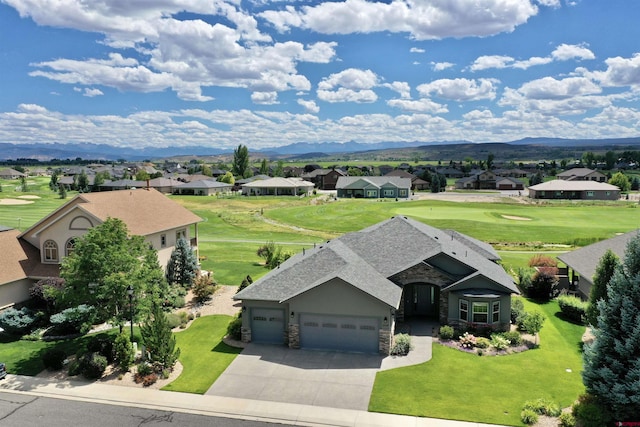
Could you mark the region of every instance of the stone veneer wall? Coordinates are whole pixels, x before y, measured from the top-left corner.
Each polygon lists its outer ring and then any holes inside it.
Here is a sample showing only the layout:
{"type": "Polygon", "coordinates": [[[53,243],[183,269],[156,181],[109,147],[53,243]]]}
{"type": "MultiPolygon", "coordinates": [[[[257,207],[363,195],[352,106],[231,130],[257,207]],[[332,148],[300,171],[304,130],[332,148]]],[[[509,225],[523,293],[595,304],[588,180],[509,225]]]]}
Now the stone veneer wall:
{"type": "Polygon", "coordinates": [[[379,329],[379,353],[386,356],[390,354],[392,342],[392,336],[390,328],[386,327],[388,328],[383,328],[379,329]]]}
{"type": "Polygon", "coordinates": [[[295,349],[299,349],[300,347],[299,324],[291,324],[290,322],[288,330],[288,346],[291,348],[295,349]]]}
{"type": "Polygon", "coordinates": [[[242,327],[241,330],[241,341],[245,343],[247,343],[251,342],[251,329],[249,328],[242,327]]]}
{"type": "Polygon", "coordinates": [[[441,291],[439,299],[439,322],[441,325],[445,325],[448,323],[449,297],[449,291],[441,291]]]}

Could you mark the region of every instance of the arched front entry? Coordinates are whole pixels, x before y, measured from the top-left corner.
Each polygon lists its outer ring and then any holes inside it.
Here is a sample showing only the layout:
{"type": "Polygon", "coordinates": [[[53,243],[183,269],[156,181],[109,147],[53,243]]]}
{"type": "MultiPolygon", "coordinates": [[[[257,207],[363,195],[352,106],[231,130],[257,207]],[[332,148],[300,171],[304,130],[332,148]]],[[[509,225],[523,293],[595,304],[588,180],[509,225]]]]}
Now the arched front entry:
{"type": "Polygon", "coordinates": [[[440,288],[435,285],[424,283],[411,283],[404,286],[404,317],[420,316],[423,317],[439,318],[439,310],[440,288]]]}

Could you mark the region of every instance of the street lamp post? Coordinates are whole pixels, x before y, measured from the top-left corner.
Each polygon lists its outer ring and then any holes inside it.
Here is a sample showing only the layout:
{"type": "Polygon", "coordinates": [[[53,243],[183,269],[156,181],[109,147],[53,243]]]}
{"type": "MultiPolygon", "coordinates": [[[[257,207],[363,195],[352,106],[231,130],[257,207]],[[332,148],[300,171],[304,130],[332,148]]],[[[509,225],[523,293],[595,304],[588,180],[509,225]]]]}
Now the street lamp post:
{"type": "Polygon", "coordinates": [[[134,288],[130,285],[129,285],[126,290],[129,298],[130,314],[130,340],[132,344],[134,342],[133,327],[133,298],[134,288]]]}

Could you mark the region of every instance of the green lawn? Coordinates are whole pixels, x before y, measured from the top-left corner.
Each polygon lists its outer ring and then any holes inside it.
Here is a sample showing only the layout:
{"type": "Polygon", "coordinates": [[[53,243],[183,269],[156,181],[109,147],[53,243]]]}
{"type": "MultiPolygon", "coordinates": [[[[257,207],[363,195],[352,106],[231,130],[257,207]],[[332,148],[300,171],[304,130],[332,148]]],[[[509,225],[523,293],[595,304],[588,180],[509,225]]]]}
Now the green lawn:
{"type": "Polygon", "coordinates": [[[181,349],[180,361],[183,366],[183,371],[177,379],[163,388],[163,390],[204,394],[219,376],[242,350],[223,344],[222,339],[226,333],[227,324],[233,319],[229,316],[217,315],[201,317],[195,320],[186,330],[176,333],[177,345],[181,349]]]}
{"type": "MultiPolygon", "coordinates": [[[[42,355],[47,349],[56,348],[64,350],[68,356],[76,353],[78,349],[82,348],[94,335],[89,335],[69,340],[47,341],[38,341],[16,340],[4,334],[0,334],[0,362],[6,363],[7,372],[13,374],[33,376],[45,369],[42,363],[42,355]]],[[[115,335],[118,331],[112,330],[98,335],[115,335]]]]}
{"type": "Polygon", "coordinates": [[[494,357],[483,357],[466,353],[434,343],[432,360],[420,365],[377,373],[369,407],[371,411],[496,424],[520,426],[520,412],[525,401],[545,397],[567,408],[584,390],[581,378],[582,362],[579,345],[585,328],[564,321],[557,317],[559,310],[556,302],[538,305],[525,301],[525,309],[542,311],[547,319],[540,334],[540,348],[518,354],[494,357]]]}

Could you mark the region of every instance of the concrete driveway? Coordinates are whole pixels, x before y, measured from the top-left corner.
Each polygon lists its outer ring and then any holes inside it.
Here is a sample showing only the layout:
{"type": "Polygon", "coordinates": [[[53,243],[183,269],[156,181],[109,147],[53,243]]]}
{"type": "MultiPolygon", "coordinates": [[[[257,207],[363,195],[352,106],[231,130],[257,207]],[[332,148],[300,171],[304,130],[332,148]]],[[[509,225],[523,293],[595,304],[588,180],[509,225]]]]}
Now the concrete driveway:
{"type": "Polygon", "coordinates": [[[257,400],[301,404],[346,409],[367,410],[375,376],[378,371],[417,364],[431,360],[432,324],[424,324],[419,327],[414,326],[411,330],[413,348],[407,356],[398,357],[328,351],[300,350],[293,350],[284,346],[249,344],[235,359],[206,393],[212,395],[257,400]]]}

